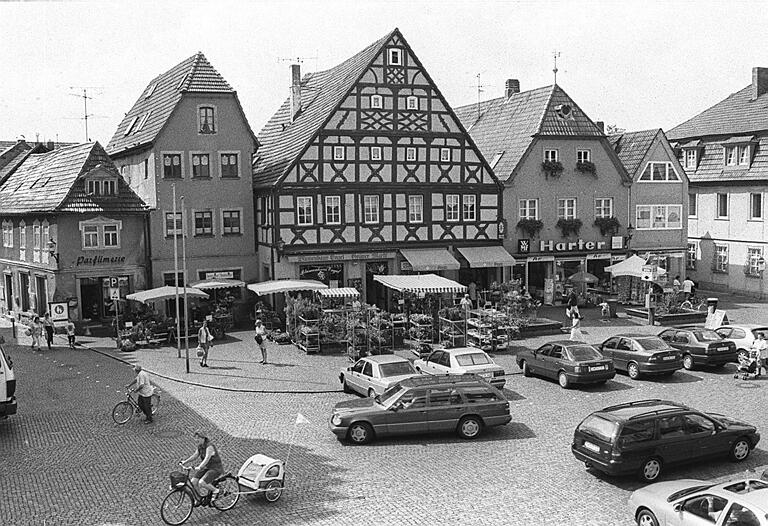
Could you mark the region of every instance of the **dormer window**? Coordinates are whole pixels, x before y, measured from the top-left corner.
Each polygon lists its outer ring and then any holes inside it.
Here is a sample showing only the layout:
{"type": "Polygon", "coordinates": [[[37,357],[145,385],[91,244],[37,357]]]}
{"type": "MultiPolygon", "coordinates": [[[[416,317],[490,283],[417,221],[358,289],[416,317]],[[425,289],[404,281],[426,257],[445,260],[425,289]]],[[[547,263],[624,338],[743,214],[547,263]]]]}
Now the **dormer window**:
{"type": "Polygon", "coordinates": [[[697,166],[698,160],[698,154],[697,150],[693,149],[685,150],[685,168],[695,170],[697,166]]]}
{"type": "Polygon", "coordinates": [[[419,102],[418,97],[414,96],[408,96],[406,100],[406,108],[409,110],[419,110],[419,102]]]}
{"type": "Polygon", "coordinates": [[[204,134],[212,134],[216,133],[215,116],[215,108],[211,106],[202,106],[198,108],[199,116],[199,133],[204,134]]]}
{"type": "Polygon", "coordinates": [[[371,95],[370,102],[371,109],[372,108],[379,109],[383,108],[383,99],[381,95],[371,95]]]}
{"type": "Polygon", "coordinates": [[[149,111],[142,115],[142,116],[135,128],[134,132],[138,132],[139,131],[143,128],[149,117],[151,113],[151,111],[149,111]]]}
{"type": "Polygon", "coordinates": [[[117,180],[113,178],[102,179],[104,178],[90,178],[86,180],[86,190],[87,194],[95,196],[110,196],[117,195],[117,180]]]}
{"type": "Polygon", "coordinates": [[[749,165],[750,154],[750,150],[749,146],[739,146],[738,151],[739,156],[738,165],[749,165]]]}
{"type": "Polygon", "coordinates": [[[680,182],[680,179],[671,162],[649,162],[640,177],[638,181],[649,182],[680,182]]]}
{"type": "Polygon", "coordinates": [[[157,86],[157,85],[158,84],[154,83],[147,88],[146,93],[144,98],[147,99],[151,97],[157,86]]]}
{"type": "Polygon", "coordinates": [[[136,116],[131,119],[124,133],[125,136],[129,135],[133,130],[134,127],[138,119],[138,116],[136,116]]]}
{"type": "Polygon", "coordinates": [[[402,66],[402,50],[398,48],[389,48],[388,53],[388,64],[391,66],[402,66]]]}
{"type": "Polygon", "coordinates": [[[746,144],[741,146],[725,146],[725,166],[749,166],[750,162],[750,147],[746,144]]]}

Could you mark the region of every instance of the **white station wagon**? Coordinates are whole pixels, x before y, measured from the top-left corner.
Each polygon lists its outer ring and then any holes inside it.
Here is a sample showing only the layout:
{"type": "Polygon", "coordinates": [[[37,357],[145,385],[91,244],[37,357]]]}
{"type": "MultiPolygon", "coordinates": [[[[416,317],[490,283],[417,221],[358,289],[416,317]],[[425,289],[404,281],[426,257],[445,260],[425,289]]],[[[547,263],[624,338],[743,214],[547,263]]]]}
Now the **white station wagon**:
{"type": "Polygon", "coordinates": [[[342,370],[339,377],[345,392],[349,393],[354,391],[372,398],[383,393],[389,387],[407,378],[418,375],[418,373],[407,359],[396,355],[375,355],[359,359],[355,364],[342,370]]]}
{"type": "Polygon", "coordinates": [[[435,350],[424,359],[416,359],[413,364],[417,371],[424,373],[437,375],[448,374],[458,375],[470,373],[476,374],[499,389],[503,388],[506,381],[504,377],[505,373],[504,369],[496,364],[484,351],[471,347],[435,350]]]}

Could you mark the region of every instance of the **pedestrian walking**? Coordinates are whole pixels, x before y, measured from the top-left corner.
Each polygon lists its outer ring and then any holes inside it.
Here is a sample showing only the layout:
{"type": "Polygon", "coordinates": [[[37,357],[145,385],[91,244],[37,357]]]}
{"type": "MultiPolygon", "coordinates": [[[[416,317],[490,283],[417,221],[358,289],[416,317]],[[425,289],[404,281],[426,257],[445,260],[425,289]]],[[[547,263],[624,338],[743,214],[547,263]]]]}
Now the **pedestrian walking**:
{"type": "Polygon", "coordinates": [[[46,312],[43,319],[42,323],[45,331],[46,341],[48,350],[51,350],[53,341],[54,331],[54,324],[49,312],[46,312]]]}
{"type": "Polygon", "coordinates": [[[266,330],[261,320],[257,319],[255,322],[255,340],[260,349],[262,357],[261,364],[266,364],[267,362],[266,334],[266,330]]]}
{"type": "Polygon", "coordinates": [[[756,376],[761,376],[761,372],[764,367],[766,370],[766,374],[768,374],[768,342],[765,338],[765,334],[762,332],[757,332],[757,339],[753,343],[753,348],[757,354],[757,359],[758,359],[756,371],[756,376]]]}
{"type": "Polygon", "coordinates": [[[691,297],[693,293],[694,283],[688,278],[687,278],[683,281],[682,286],[685,297],[685,300],[690,300],[691,297]]]}
{"type": "Polygon", "coordinates": [[[70,349],[75,349],[75,332],[76,328],[75,325],[71,319],[68,319],[66,326],[66,331],[68,340],[68,344],[70,349]]]}
{"type": "Polygon", "coordinates": [[[566,319],[570,320],[575,312],[576,316],[580,316],[578,305],[578,294],[572,289],[569,294],[567,300],[566,315],[566,319]]]}
{"type": "Polygon", "coordinates": [[[571,324],[570,341],[584,341],[584,337],[581,328],[581,318],[577,311],[571,310],[571,324]]]}
{"type": "Polygon", "coordinates": [[[204,320],[202,326],[198,332],[198,350],[202,350],[202,354],[200,357],[200,367],[208,367],[207,361],[209,352],[212,345],[213,337],[208,328],[208,320],[204,320]]]}
{"type": "Polygon", "coordinates": [[[135,379],[130,384],[126,385],[126,389],[131,389],[131,386],[136,385],[135,391],[138,396],[138,403],[139,407],[145,415],[145,424],[151,423],[153,422],[151,405],[151,397],[154,393],[154,388],[151,383],[147,372],[143,370],[141,365],[135,364],[133,368],[136,375],[135,379]]]}
{"type": "Polygon", "coordinates": [[[34,316],[32,325],[30,328],[30,334],[32,338],[32,350],[41,350],[41,344],[40,346],[43,330],[43,325],[40,320],[39,316],[34,316]]]}

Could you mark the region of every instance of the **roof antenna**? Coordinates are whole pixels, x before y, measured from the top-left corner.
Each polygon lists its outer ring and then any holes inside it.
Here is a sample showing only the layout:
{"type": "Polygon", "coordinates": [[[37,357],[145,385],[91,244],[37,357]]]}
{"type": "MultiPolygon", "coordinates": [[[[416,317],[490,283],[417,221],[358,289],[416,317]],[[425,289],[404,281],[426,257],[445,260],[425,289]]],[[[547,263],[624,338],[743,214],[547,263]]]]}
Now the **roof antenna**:
{"type": "Polygon", "coordinates": [[[553,70],[552,70],[554,74],[554,83],[556,86],[557,82],[557,75],[558,71],[557,64],[557,60],[561,55],[562,54],[558,51],[553,51],[553,55],[554,65],[553,70]]]}
{"type": "Polygon", "coordinates": [[[476,81],[477,97],[477,103],[476,107],[477,111],[477,118],[480,119],[480,113],[481,93],[483,93],[486,86],[483,84],[481,84],[481,74],[477,72],[476,76],[477,82],[476,81]]]}
{"type": "Polygon", "coordinates": [[[70,86],[69,89],[74,89],[78,90],[82,89],[82,94],[78,93],[70,93],[69,95],[83,99],[84,109],[83,117],[78,118],[78,120],[83,120],[84,122],[86,142],[90,142],[88,130],[88,121],[90,117],[100,118],[104,118],[104,116],[91,114],[88,113],[87,105],[87,101],[93,99],[93,96],[89,96],[87,93],[87,89],[93,89],[97,90],[97,94],[101,94],[103,87],[95,86],[70,86]]]}

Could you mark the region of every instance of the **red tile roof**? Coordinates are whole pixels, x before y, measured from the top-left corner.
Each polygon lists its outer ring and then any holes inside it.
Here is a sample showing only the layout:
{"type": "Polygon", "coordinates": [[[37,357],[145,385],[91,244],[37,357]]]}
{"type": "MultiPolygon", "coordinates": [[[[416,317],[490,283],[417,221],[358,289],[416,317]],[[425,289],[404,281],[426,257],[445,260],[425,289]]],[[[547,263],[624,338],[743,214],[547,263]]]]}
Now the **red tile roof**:
{"type": "Polygon", "coordinates": [[[646,130],[631,132],[625,132],[620,134],[610,135],[608,139],[621,160],[630,176],[636,176],[642,162],[645,157],[654,140],[659,133],[663,133],[661,129],[646,130]]]}
{"type": "Polygon", "coordinates": [[[78,145],[57,149],[47,153],[33,154],[28,156],[21,165],[0,187],[0,210],[7,214],[18,214],[64,212],[143,213],[146,209],[146,205],[130,188],[122,178],[100,143],[86,143],[78,145]],[[118,181],[118,196],[94,196],[86,193],[85,180],[82,176],[99,167],[115,173],[118,181]]]}

